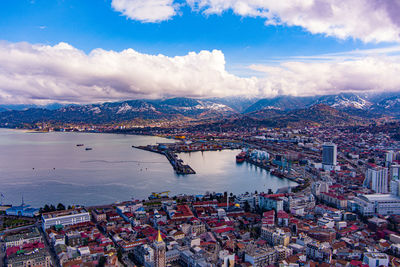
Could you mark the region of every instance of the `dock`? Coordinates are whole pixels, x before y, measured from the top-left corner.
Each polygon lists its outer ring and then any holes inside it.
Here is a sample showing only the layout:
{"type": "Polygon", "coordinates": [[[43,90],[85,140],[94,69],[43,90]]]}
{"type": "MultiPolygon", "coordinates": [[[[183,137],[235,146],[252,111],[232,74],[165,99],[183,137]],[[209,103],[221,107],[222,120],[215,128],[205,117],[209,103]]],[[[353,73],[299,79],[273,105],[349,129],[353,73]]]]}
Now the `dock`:
{"type": "Polygon", "coordinates": [[[147,146],[131,146],[134,148],[140,149],[164,155],[168,160],[172,166],[175,172],[180,175],[194,174],[196,173],[189,165],[185,164],[184,164],[183,160],[178,157],[173,151],[167,149],[161,150],[154,146],[149,145],[147,146]]]}

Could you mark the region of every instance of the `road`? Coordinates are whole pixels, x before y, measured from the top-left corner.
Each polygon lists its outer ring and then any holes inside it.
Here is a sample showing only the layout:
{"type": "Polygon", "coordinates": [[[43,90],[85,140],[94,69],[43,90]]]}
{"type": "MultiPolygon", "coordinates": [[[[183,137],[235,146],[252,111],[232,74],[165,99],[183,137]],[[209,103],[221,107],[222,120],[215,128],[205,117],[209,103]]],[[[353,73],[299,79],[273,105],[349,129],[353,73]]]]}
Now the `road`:
{"type": "Polygon", "coordinates": [[[53,250],[52,249],[46,237],[46,235],[41,226],[41,222],[39,220],[36,224],[39,230],[42,235],[45,245],[51,256],[51,257],[52,266],[56,266],[59,267],[60,265],[58,263],[57,257],[53,250]]]}

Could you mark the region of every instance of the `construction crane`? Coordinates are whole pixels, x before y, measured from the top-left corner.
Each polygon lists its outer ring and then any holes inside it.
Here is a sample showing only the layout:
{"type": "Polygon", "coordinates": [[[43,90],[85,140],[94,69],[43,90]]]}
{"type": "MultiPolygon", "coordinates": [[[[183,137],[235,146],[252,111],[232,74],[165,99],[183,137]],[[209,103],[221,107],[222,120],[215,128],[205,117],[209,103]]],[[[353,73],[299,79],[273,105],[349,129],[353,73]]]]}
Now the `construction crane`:
{"type": "Polygon", "coordinates": [[[170,191],[165,191],[163,192],[152,192],[152,193],[149,198],[152,199],[157,199],[167,197],[168,199],[170,191]]]}

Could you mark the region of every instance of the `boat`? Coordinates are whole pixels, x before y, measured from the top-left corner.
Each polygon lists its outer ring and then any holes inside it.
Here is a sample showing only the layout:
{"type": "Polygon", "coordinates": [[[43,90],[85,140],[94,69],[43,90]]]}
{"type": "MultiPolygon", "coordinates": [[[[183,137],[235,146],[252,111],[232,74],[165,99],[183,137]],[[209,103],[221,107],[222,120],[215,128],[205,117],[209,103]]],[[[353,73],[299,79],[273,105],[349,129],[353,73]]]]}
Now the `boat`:
{"type": "Polygon", "coordinates": [[[245,160],[246,153],[245,152],[241,152],[237,155],[236,156],[236,162],[239,163],[243,163],[245,160]]]}
{"type": "Polygon", "coordinates": [[[76,146],[81,147],[79,146],[84,146],[84,144],[77,144],[76,146]]]}
{"type": "Polygon", "coordinates": [[[84,149],[86,150],[89,151],[87,150],[92,150],[92,148],[88,147],[84,149]]]}

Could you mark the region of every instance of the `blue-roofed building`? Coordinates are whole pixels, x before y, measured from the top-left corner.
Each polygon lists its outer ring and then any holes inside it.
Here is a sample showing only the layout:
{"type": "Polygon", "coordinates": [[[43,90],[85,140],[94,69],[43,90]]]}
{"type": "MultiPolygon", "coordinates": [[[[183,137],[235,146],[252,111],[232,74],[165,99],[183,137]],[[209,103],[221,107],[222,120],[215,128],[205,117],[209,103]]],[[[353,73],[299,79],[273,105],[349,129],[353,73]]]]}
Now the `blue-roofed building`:
{"type": "Polygon", "coordinates": [[[39,209],[29,207],[31,206],[24,203],[24,200],[22,196],[22,201],[21,205],[17,206],[13,206],[6,210],[6,215],[17,216],[30,217],[34,217],[39,215],[39,209]]]}
{"type": "Polygon", "coordinates": [[[19,206],[14,206],[6,210],[6,215],[20,216],[27,217],[34,217],[39,215],[39,209],[29,207],[31,206],[23,204],[19,206]]]}

